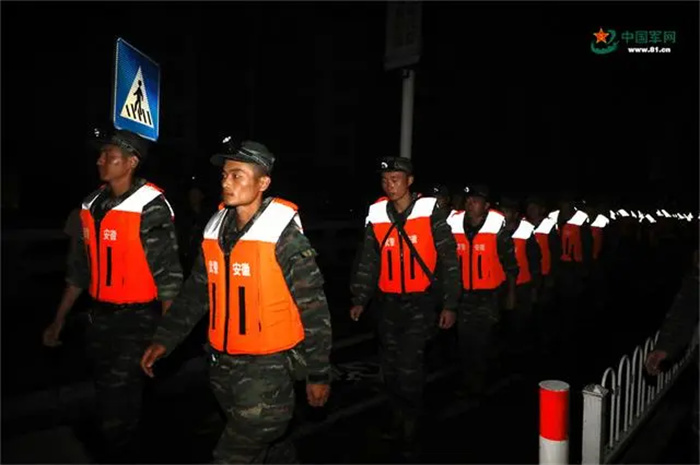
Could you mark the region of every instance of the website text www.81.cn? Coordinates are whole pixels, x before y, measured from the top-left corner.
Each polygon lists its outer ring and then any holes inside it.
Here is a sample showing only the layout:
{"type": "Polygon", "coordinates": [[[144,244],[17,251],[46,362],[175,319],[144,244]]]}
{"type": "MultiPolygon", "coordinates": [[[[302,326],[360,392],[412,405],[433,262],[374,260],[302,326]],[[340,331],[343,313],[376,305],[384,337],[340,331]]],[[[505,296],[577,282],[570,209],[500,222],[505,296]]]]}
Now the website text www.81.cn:
{"type": "Polygon", "coordinates": [[[628,52],[631,53],[671,53],[671,47],[664,47],[652,46],[650,47],[628,47],[628,52]]]}

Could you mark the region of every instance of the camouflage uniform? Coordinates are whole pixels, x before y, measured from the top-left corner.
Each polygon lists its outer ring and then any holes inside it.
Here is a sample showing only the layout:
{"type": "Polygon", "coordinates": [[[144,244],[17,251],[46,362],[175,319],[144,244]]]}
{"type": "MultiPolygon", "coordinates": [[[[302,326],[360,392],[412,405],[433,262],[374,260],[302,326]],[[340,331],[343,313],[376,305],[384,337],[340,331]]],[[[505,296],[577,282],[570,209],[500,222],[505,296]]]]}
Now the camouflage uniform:
{"type": "MultiPolygon", "coordinates": [[[[504,284],[501,288],[494,290],[478,290],[464,291],[460,304],[458,327],[460,354],[462,359],[464,383],[469,391],[473,393],[480,393],[486,385],[488,375],[496,370],[498,365],[499,349],[498,329],[501,317],[500,305],[504,284]]],[[[497,251],[501,265],[507,277],[516,280],[519,269],[515,255],[514,244],[508,231],[504,228],[497,234],[497,251]]],[[[485,215],[482,223],[473,228],[469,222],[466,214],[464,220],[464,229],[467,239],[471,242],[482,227],[487,215],[485,215]]]]}
{"type": "Polygon", "coordinates": [[[519,362],[528,360],[528,349],[534,341],[533,289],[539,289],[541,285],[541,251],[533,234],[526,242],[526,250],[531,281],[516,286],[516,308],[512,311],[507,312],[507,343],[510,353],[519,368],[523,368],[519,362]]]}
{"type": "MultiPolygon", "coordinates": [[[[353,305],[367,306],[368,302],[376,295],[378,315],[378,330],[381,348],[380,361],[383,379],[395,412],[409,420],[415,420],[422,410],[425,379],[424,366],[424,350],[431,328],[437,324],[435,311],[436,301],[439,297],[434,290],[422,293],[400,294],[385,294],[377,291],[381,257],[377,240],[372,225],[368,223],[355,263],[350,285],[353,305]]],[[[460,292],[458,261],[456,254],[456,243],[446,222],[445,212],[436,206],[431,215],[432,233],[438,256],[437,274],[440,278],[440,287],[442,291],[442,308],[456,311],[460,292]]],[[[411,214],[413,204],[400,215],[392,203],[388,201],[387,212],[392,222],[403,221],[411,214]]]]}
{"type": "MultiPolygon", "coordinates": [[[[558,321],[557,330],[561,343],[567,344],[572,341],[571,337],[575,333],[577,324],[581,323],[582,318],[586,316],[586,309],[589,305],[583,300],[588,296],[586,290],[591,270],[592,260],[593,240],[589,222],[580,226],[582,250],[582,262],[570,262],[560,261],[557,278],[558,308],[555,317],[558,321]]],[[[559,224],[560,232],[563,225],[569,219],[559,215],[559,224]]]]}
{"type": "MultiPolygon", "coordinates": [[[[294,406],[293,384],[295,379],[306,379],[307,383],[326,384],[330,382],[330,364],[329,360],[332,336],[329,311],[323,288],[323,278],[315,260],[316,253],[295,222],[290,222],[276,244],[276,255],[291,293],[299,309],[305,335],[304,340],[292,349],[269,355],[230,355],[213,351],[210,366],[210,381],[212,389],[227,417],[227,424],[214,452],[214,460],[218,463],[241,463],[260,462],[264,460],[273,442],[283,436],[292,417],[294,406]]],[[[197,323],[209,310],[208,279],[201,249],[185,286],[168,313],[162,320],[152,342],[165,345],[168,355],[184,339],[197,323]]],[[[270,202],[269,198],[264,200],[260,209],[240,232],[236,230],[235,210],[231,209],[225,218],[220,239],[224,250],[231,250],[240,237],[249,229],[270,202]]]]}
{"type": "Polygon", "coordinates": [[[558,325],[557,323],[559,310],[556,304],[555,293],[560,267],[560,259],[562,252],[561,241],[558,233],[554,228],[548,235],[548,240],[550,255],[550,271],[548,275],[542,277],[538,291],[538,301],[533,310],[533,321],[538,338],[541,347],[546,348],[550,346],[552,340],[558,331],[558,325]]]}
{"type": "MultiPolygon", "coordinates": [[[[106,440],[108,459],[119,461],[130,453],[127,449],[134,436],[140,414],[144,376],[140,369],[140,359],[153,334],[162,309],[157,302],[135,305],[116,305],[93,302],[90,311],[90,323],[86,334],[88,354],[94,365],[94,375],[101,428],[106,440]]],[[[171,210],[161,195],[143,207],[141,218],[140,235],[148,263],[158,290],[158,300],[163,301],[172,300],[178,294],[183,278],[171,210]]],[[[67,282],[82,289],[89,288],[90,272],[83,235],[78,235],[76,247],[69,254],[67,282]]],[[[103,190],[92,205],[92,214],[96,221],[101,220],[109,210],[115,207],[147,182],[142,179],[135,179],[130,190],[115,199],[109,195],[109,186],[103,190]]],[[[86,198],[92,199],[97,192],[86,198]]]]}

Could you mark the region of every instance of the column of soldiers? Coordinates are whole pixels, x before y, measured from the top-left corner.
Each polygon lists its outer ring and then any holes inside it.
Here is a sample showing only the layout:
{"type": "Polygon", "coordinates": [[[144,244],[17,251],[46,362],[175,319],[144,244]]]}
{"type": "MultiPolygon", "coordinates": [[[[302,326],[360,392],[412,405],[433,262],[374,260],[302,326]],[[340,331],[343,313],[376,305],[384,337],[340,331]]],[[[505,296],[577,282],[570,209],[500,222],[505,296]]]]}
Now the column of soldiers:
{"type": "MultiPolygon", "coordinates": [[[[80,214],[82,232],[70,254],[66,288],[53,322],[43,333],[45,345],[57,346],[66,316],[84,289],[91,297],[88,351],[94,362],[100,429],[105,441],[103,462],[138,461],[139,441],[149,436],[137,433],[145,375],[153,378],[155,362],[171,354],[203,317],[207,324],[210,385],[227,419],[226,426],[212,454],[216,463],[246,463],[270,461],[269,452],[284,436],[294,412],[294,381],[305,381],[307,402],[314,407],[324,406],[330,395],[331,322],[315,251],[304,234],[300,213],[293,202],[265,195],[271,184],[275,157],[263,144],[247,141],[239,144],[227,137],[211,161],[221,172],[221,204],[204,228],[201,245],[184,282],[174,225],[174,214],[162,190],[136,175],[149,154],[147,141],[128,131],[116,131],[110,138],[96,133],[97,166],[103,185],[84,199],[80,214]]],[[[424,415],[425,351],[430,334],[455,328],[462,376],[455,394],[472,398],[482,396],[500,369],[498,329],[503,319],[512,345],[523,363],[533,354],[535,328],[557,317],[572,330],[584,281],[605,251],[602,230],[607,224],[602,214],[592,219],[567,196],[563,197],[558,210],[548,215],[542,198],[529,197],[523,206],[516,198],[503,198],[497,207],[487,186],[472,183],[453,196],[441,186],[424,196],[412,191],[414,172],[409,159],[384,157],[376,168],[384,195],[370,206],[350,282],[352,298],[350,317],[356,322],[370,308],[377,316],[382,378],[393,410],[384,435],[397,442],[406,456],[416,458],[419,430],[424,415]],[[555,310],[555,298],[568,305],[555,310]]],[[[295,461],[293,449],[283,460],[295,461]]]]}

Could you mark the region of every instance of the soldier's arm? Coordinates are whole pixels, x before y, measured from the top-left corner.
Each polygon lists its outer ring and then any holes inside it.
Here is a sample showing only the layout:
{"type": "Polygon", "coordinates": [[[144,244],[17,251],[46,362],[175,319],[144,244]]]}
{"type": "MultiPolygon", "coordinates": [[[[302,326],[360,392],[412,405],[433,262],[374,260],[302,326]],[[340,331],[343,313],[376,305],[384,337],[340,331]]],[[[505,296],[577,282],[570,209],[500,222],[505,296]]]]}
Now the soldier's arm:
{"type": "Polygon", "coordinates": [[[551,269],[550,274],[554,276],[558,275],[558,271],[562,253],[562,249],[561,240],[559,235],[556,230],[552,229],[552,231],[548,235],[548,240],[550,249],[551,265],[551,269]]]}
{"type": "Polygon", "coordinates": [[[90,281],[90,271],[83,234],[81,228],[81,233],[77,235],[75,245],[75,247],[71,247],[67,256],[67,267],[66,280],[68,284],[80,289],[84,289],[88,288],[90,281]]]}
{"type": "Polygon", "coordinates": [[[365,307],[374,294],[377,286],[379,271],[380,256],[377,242],[371,223],[365,227],[363,238],[355,258],[352,274],[350,280],[350,289],[352,297],[352,304],[365,307]]]}
{"type": "Polygon", "coordinates": [[[542,259],[540,248],[533,234],[526,242],[526,252],[528,259],[528,263],[531,276],[535,285],[538,285],[541,277],[541,257],[542,259]]]}
{"type": "Polygon", "coordinates": [[[165,347],[168,354],[183,341],[199,321],[209,310],[209,298],[207,290],[208,280],[202,250],[200,249],[189,277],[185,282],[181,291],[174,300],[169,310],[163,317],[153,337],[153,343],[161,344],[165,347]]]}
{"type": "Polygon", "coordinates": [[[519,268],[515,254],[514,243],[509,232],[503,229],[497,234],[497,250],[500,262],[508,280],[513,282],[514,285],[519,272],[519,268]]]}
{"type": "Polygon", "coordinates": [[[183,282],[183,274],[179,258],[177,238],[171,211],[163,197],[159,196],[144,207],[142,214],[140,237],[145,251],[147,261],[158,290],[158,297],[166,309],[178,293],[183,282]]]}
{"type": "Polygon", "coordinates": [[[314,384],[326,384],[330,382],[330,355],[332,340],[332,333],[329,308],[323,288],[324,280],[315,260],[316,253],[309,241],[303,234],[296,223],[291,222],[282,234],[276,247],[276,256],[284,275],[286,282],[299,310],[305,337],[301,345],[307,369],[307,382],[314,384]]]}
{"type": "Polygon", "coordinates": [[[431,216],[431,224],[433,237],[438,256],[438,263],[441,268],[440,273],[442,280],[442,287],[444,295],[444,301],[443,305],[444,309],[449,310],[456,311],[462,290],[458,256],[457,255],[457,246],[450,227],[446,222],[447,212],[440,210],[436,208],[431,216]]]}
{"type": "Polygon", "coordinates": [[[695,274],[686,277],[675,299],[664,320],[655,349],[667,352],[669,359],[676,360],[681,356],[683,350],[691,340],[693,333],[698,328],[698,305],[700,284],[698,281],[697,271],[695,274]]]}
{"type": "Polygon", "coordinates": [[[583,224],[580,229],[581,233],[582,253],[583,259],[583,263],[588,264],[592,261],[593,240],[590,226],[587,224],[583,224]]]}

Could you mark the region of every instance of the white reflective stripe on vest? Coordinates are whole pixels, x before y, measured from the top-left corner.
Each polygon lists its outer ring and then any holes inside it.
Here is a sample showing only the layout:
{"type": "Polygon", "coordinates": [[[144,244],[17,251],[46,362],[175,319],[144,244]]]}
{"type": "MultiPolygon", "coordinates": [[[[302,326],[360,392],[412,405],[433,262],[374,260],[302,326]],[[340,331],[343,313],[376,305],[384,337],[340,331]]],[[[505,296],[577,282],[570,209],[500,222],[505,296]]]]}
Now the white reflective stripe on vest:
{"type": "Polygon", "coordinates": [[[450,214],[446,222],[450,227],[453,234],[464,234],[464,226],[463,224],[465,212],[463,211],[457,211],[453,210],[450,214]]]}
{"type": "Polygon", "coordinates": [[[218,240],[219,234],[220,229],[227,211],[225,208],[220,210],[211,217],[205,228],[203,232],[203,239],[209,239],[218,240]]]}
{"type": "MultiPolygon", "coordinates": [[[[366,227],[369,223],[376,224],[390,223],[391,222],[387,212],[388,200],[384,200],[370,206],[365,222],[366,227]]],[[[422,197],[417,199],[410,214],[407,219],[408,220],[431,216],[437,201],[437,199],[433,197],[422,197]]]]}
{"type": "Polygon", "coordinates": [[[120,211],[141,213],[145,205],[147,204],[162,194],[159,190],[145,184],[113,209],[116,211],[120,211]]]}
{"type": "Polygon", "coordinates": [[[516,230],[512,235],[512,239],[521,239],[525,240],[529,239],[532,235],[535,228],[531,223],[523,219],[516,230]]]}
{"type": "MultiPolygon", "coordinates": [[[[505,217],[501,214],[491,210],[488,213],[485,221],[478,233],[491,234],[496,234],[501,231],[505,224],[505,217]]],[[[464,219],[465,213],[464,211],[458,212],[452,212],[447,220],[448,225],[451,227],[453,234],[464,234],[464,219]]]]}
{"type": "Polygon", "coordinates": [[[606,227],[609,222],[609,220],[604,216],[600,214],[599,213],[596,218],[591,225],[591,227],[602,228],[606,227]]]}
{"type": "MultiPolygon", "coordinates": [[[[111,210],[118,211],[123,211],[128,212],[141,213],[146,205],[162,194],[162,192],[148,185],[144,185],[138,189],[114,208],[111,210]]],[[[95,201],[104,190],[105,189],[100,189],[88,202],[82,204],[82,210],[90,210],[95,201]]],[[[166,199],[166,203],[170,209],[172,217],[175,214],[166,199]]]]}
{"type": "Polygon", "coordinates": [[[494,211],[490,210],[482,227],[479,231],[479,233],[493,234],[497,234],[505,225],[505,217],[501,214],[494,211]]]}
{"type": "MultiPolygon", "coordinates": [[[[272,243],[276,243],[282,233],[297,214],[294,209],[286,205],[272,201],[255,221],[248,231],[238,241],[252,241],[272,243]]],[[[206,227],[203,235],[204,239],[209,239],[218,240],[225,215],[226,209],[222,209],[215,214],[210,220],[206,227]]]]}
{"type": "Polygon", "coordinates": [[[588,215],[582,211],[578,210],[572,217],[572,218],[567,221],[567,224],[570,224],[578,226],[582,226],[588,219],[588,215]]]}
{"type": "Polygon", "coordinates": [[[535,229],[534,233],[537,234],[549,234],[556,225],[556,221],[550,218],[544,218],[537,228],[535,229]]]}

